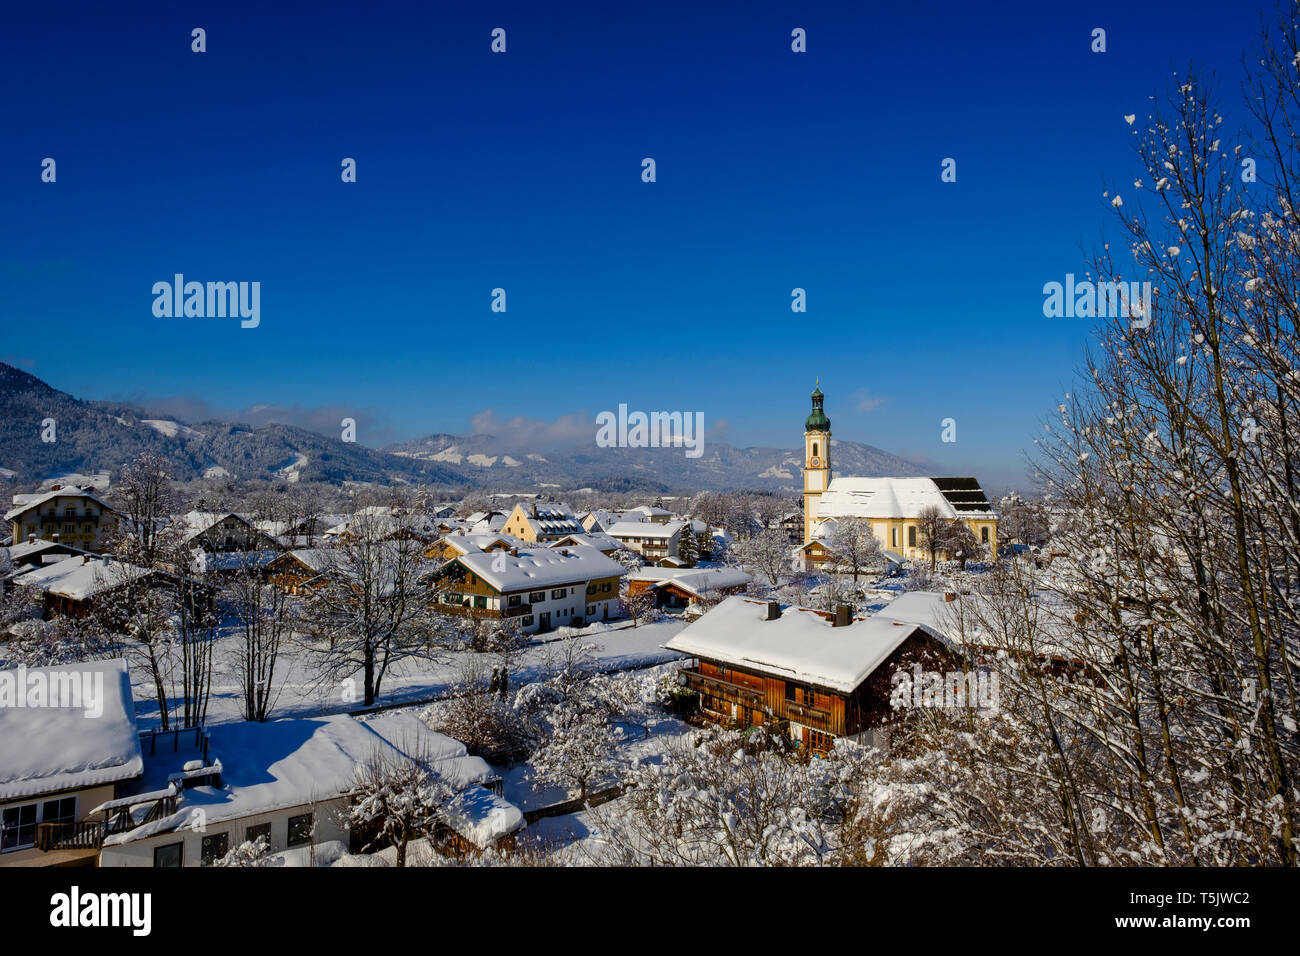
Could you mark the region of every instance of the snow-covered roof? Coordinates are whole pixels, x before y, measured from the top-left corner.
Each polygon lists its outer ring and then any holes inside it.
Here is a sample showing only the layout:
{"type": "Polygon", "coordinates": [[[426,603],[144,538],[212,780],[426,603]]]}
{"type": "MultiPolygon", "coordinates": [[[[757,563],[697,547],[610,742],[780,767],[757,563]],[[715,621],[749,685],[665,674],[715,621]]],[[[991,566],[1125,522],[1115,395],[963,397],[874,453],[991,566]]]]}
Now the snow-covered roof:
{"type": "Polygon", "coordinates": [[[875,518],[916,519],[926,507],[936,507],[945,518],[997,517],[975,480],[964,478],[890,478],[836,477],[816,500],[814,515],[819,518],[875,518]]]}
{"type": "Polygon", "coordinates": [[[622,543],[605,532],[594,532],[569,534],[550,545],[551,547],[576,546],[587,546],[596,548],[603,551],[610,550],[617,550],[623,547],[622,543]]]}
{"type": "Polygon", "coordinates": [[[8,546],[9,558],[15,563],[22,563],[43,552],[52,550],[72,555],[80,555],[89,553],[84,550],[65,543],[42,539],[38,539],[34,541],[25,541],[19,544],[8,546]]]}
{"type": "Polygon", "coordinates": [[[671,638],[663,647],[696,657],[723,662],[790,680],[826,687],[846,694],[852,692],[909,637],[920,629],[878,617],[854,618],[849,625],[837,627],[819,613],[807,608],[786,605],[777,619],[766,621],[766,603],[736,595],[728,598],[671,638]]]}
{"type": "Polygon", "coordinates": [[[671,516],[673,513],[665,509],[652,506],[643,505],[631,509],[625,514],[629,515],[636,514],[642,515],[646,518],[671,516]]]}
{"type": "Polygon", "coordinates": [[[505,552],[474,552],[455,560],[502,593],[539,588],[555,587],[603,578],[623,576],[625,568],[593,547],[577,546],[552,549],[539,546],[516,554],[505,552]]]}
{"type": "Polygon", "coordinates": [[[261,568],[267,566],[279,556],[281,552],[273,551],[221,552],[211,553],[197,547],[192,553],[191,569],[196,572],[214,572],[240,570],[247,568],[261,568]]]}
{"type": "Polygon", "coordinates": [[[221,762],[223,788],[201,786],[184,790],[174,814],[132,830],[107,837],[104,845],[113,845],[172,831],[187,824],[195,808],[201,807],[208,825],[335,798],[353,789],[356,769],[390,744],[364,723],[345,715],[216,724],[209,728],[210,750],[221,762]]]}
{"type": "Polygon", "coordinates": [[[77,488],[63,488],[35,495],[23,495],[15,496],[14,501],[15,506],[6,513],[4,520],[11,520],[44,503],[60,498],[84,498],[94,502],[103,508],[115,514],[119,513],[91,491],[77,488]],[[20,503],[19,498],[23,499],[20,503]]]}
{"type": "Polygon", "coordinates": [[[654,587],[672,584],[690,593],[700,596],[726,588],[747,586],[753,579],[751,575],[737,568],[686,568],[642,567],[628,573],[628,581],[654,581],[654,587]]]}
{"type": "Polygon", "coordinates": [[[629,538],[660,538],[669,539],[680,531],[684,525],[683,521],[675,520],[664,523],[627,521],[617,522],[606,530],[606,534],[616,539],[629,538]]]}
{"type": "Polygon", "coordinates": [[[251,524],[245,516],[235,513],[192,510],[179,518],[176,523],[184,532],[184,539],[188,540],[203,535],[227,519],[231,519],[251,528],[251,524]]]}
{"type": "Polygon", "coordinates": [[[331,550],[322,548],[309,548],[305,549],[295,549],[276,556],[275,561],[291,558],[302,564],[312,571],[319,572],[324,569],[331,554],[331,550]]]}
{"type": "Polygon", "coordinates": [[[157,572],[104,556],[83,554],[73,556],[57,563],[35,568],[13,578],[16,584],[77,601],[85,601],[97,593],[114,588],[157,572]]]}
{"type": "Polygon", "coordinates": [[[473,786],[459,793],[443,810],[443,816],[449,826],[463,838],[481,849],[490,846],[502,838],[523,828],[525,820],[522,812],[512,804],[481,786],[473,786]]]}
{"type": "MultiPolygon", "coordinates": [[[[143,763],[126,661],[119,659],[42,668],[12,669],[0,674],[0,681],[15,681],[24,674],[26,688],[32,687],[33,674],[48,684],[54,675],[71,675],[83,683],[89,675],[91,689],[100,694],[98,705],[102,712],[97,717],[85,707],[31,707],[0,704],[0,802],[34,795],[107,784],[136,777],[142,772],[143,763]]],[[[14,686],[21,694],[24,687],[14,686]]]]}
{"type": "Polygon", "coordinates": [[[902,594],[876,613],[876,617],[888,619],[922,627],[933,635],[946,638],[952,629],[951,617],[955,601],[961,601],[960,595],[951,602],[945,600],[944,592],[922,591],[913,591],[902,594]]]}
{"type": "Polygon", "coordinates": [[[506,548],[517,547],[528,547],[527,543],[511,535],[485,533],[485,534],[454,532],[442,536],[441,541],[454,549],[461,554],[483,551],[495,547],[499,550],[502,545],[506,548]]]}

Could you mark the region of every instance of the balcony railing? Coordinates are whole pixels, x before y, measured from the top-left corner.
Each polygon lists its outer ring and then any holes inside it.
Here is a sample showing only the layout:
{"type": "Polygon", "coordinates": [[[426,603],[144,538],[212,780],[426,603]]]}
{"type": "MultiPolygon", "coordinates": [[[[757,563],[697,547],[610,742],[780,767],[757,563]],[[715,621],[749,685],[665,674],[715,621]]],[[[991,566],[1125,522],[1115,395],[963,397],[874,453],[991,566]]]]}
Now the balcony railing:
{"type": "Polygon", "coordinates": [[[99,524],[100,516],[96,514],[75,514],[71,515],[57,514],[47,514],[39,515],[40,524],[56,524],[68,522],[99,524]]]}
{"type": "Polygon", "coordinates": [[[685,676],[686,686],[691,689],[736,700],[750,707],[761,707],[765,701],[763,692],[717,678],[707,676],[694,669],[684,669],[679,672],[685,676]]]}
{"type": "Polygon", "coordinates": [[[48,852],[56,850],[100,849],[105,835],[105,827],[103,823],[95,821],[83,821],[66,823],[42,823],[37,826],[36,845],[41,851],[48,852]]]}
{"type": "Polygon", "coordinates": [[[802,704],[788,699],[786,703],[787,714],[791,717],[796,718],[805,723],[827,725],[830,719],[830,711],[802,704]]]}

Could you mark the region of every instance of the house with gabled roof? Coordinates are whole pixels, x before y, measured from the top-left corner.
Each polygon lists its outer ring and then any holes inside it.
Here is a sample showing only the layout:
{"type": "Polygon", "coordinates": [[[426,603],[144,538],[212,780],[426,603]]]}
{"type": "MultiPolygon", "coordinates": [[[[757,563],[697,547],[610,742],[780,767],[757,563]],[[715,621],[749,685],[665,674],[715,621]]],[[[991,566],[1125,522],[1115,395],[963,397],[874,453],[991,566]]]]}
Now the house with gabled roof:
{"type": "Polygon", "coordinates": [[[949,673],[958,657],[950,645],[921,626],[887,618],[856,616],[847,604],[832,612],[755,600],[738,595],[729,597],[675,635],[664,647],[690,656],[694,661],[679,673],[683,685],[699,693],[699,714],[709,721],[743,727],[769,725],[786,733],[813,753],[829,752],[835,738],[848,737],[881,745],[896,712],[890,703],[895,672],[919,665],[929,672],[949,673]]]}
{"type": "Polygon", "coordinates": [[[62,542],[87,551],[101,552],[107,550],[118,531],[119,520],[124,516],[91,490],[61,486],[42,494],[17,496],[13,507],[5,514],[5,520],[11,523],[11,541],[14,545],[33,538],[62,542]]]}
{"type": "Polygon", "coordinates": [[[535,547],[504,552],[471,552],[448,562],[429,576],[437,608],[444,612],[517,621],[521,632],[548,631],[559,626],[577,626],[619,616],[619,586],[625,567],[589,546],[551,548],[535,547]]]}
{"type": "Polygon", "coordinates": [[[529,543],[548,544],[570,534],[581,534],[585,531],[577,518],[566,508],[539,505],[533,500],[527,506],[522,502],[518,503],[508,516],[501,529],[502,533],[513,536],[529,543]]]}

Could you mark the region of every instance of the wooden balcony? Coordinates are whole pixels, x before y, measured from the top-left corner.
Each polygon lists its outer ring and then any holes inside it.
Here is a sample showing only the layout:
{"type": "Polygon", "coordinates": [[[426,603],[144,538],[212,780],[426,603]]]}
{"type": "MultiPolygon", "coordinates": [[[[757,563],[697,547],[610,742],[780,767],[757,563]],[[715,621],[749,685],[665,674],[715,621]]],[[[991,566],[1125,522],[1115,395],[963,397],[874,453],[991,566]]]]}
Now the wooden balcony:
{"type": "Polygon", "coordinates": [[[59,850],[96,850],[101,847],[105,836],[105,825],[100,822],[87,820],[82,822],[39,824],[37,828],[36,841],[37,848],[44,852],[59,850]]]}
{"type": "Polygon", "coordinates": [[[831,715],[828,710],[809,706],[790,700],[785,702],[788,716],[805,724],[828,728],[831,715]]]}
{"type": "Polygon", "coordinates": [[[763,708],[765,698],[763,692],[717,678],[705,676],[693,667],[679,671],[685,678],[685,683],[690,689],[718,696],[739,702],[749,707],[763,708]]]}

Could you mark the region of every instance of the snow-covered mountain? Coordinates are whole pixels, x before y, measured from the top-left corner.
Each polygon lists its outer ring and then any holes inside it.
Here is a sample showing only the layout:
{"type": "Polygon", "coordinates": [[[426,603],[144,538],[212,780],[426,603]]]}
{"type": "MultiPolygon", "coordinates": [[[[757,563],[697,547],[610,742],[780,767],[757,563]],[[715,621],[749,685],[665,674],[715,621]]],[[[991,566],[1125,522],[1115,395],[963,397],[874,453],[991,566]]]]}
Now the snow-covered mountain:
{"type": "MultiPolygon", "coordinates": [[[[592,442],[552,448],[521,447],[488,435],[435,434],[382,449],[371,449],[294,426],[277,424],[256,426],[222,421],[180,422],[126,404],[82,400],[55,389],[31,375],[0,362],[0,481],[24,485],[72,471],[114,473],[143,450],[155,450],[171,460],[176,478],[278,478],[290,481],[410,482],[464,489],[511,491],[535,488],[670,492],[735,489],[793,491],[801,488],[801,448],[738,448],[719,442],[707,442],[700,458],[687,458],[681,448],[599,448],[592,442]],[[55,442],[42,441],[42,422],[53,419],[55,442]]],[[[870,446],[836,440],[832,445],[835,472],[861,476],[922,474],[918,465],[870,446]]]]}

